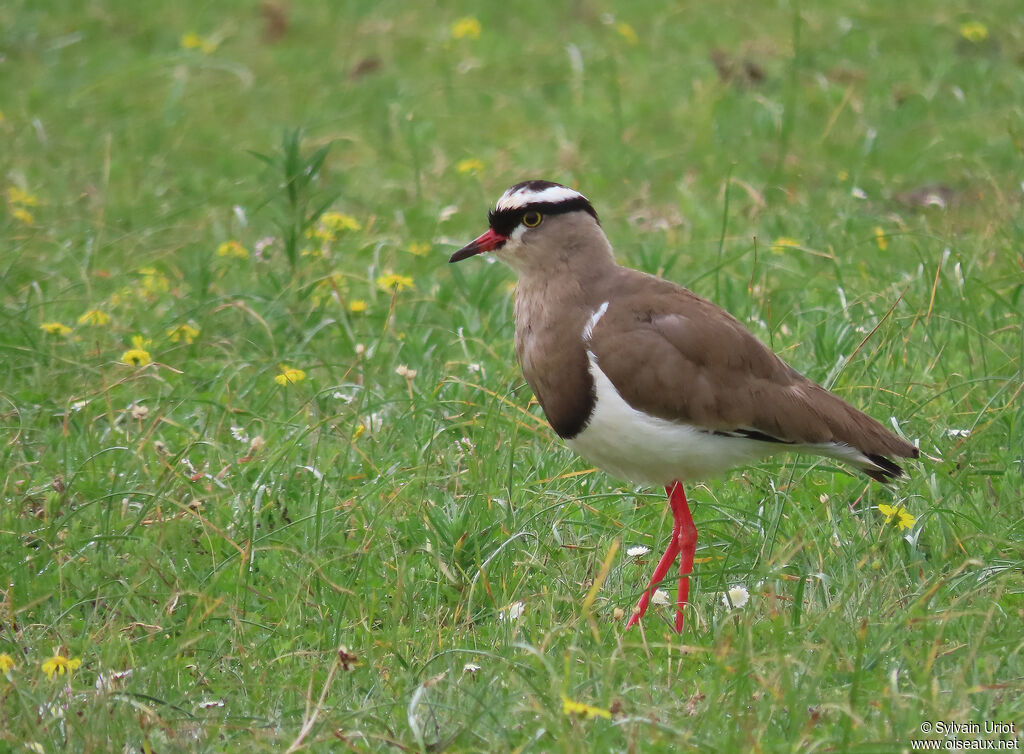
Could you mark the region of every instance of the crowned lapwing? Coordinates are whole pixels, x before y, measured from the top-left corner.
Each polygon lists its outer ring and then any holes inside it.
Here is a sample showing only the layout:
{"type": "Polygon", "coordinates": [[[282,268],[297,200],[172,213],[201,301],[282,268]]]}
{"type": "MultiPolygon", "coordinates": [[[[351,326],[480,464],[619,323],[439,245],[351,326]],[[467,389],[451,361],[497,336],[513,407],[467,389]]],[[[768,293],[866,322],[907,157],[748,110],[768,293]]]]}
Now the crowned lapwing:
{"type": "Polygon", "coordinates": [[[612,475],[635,483],[665,486],[674,521],[670,542],[627,625],[632,626],[644,613],[653,592],[677,558],[681,557],[675,629],[681,631],[698,535],[683,488],[683,482],[703,479],[780,452],[810,453],[840,459],[882,483],[904,474],[892,458],[918,458],[918,449],[860,411],[792,369],[726,311],[677,284],[616,264],[611,246],[587,197],[569,187],[534,179],[508,188],[488,215],[489,229],[450,257],[452,263],[488,251],[514,269],[519,277],[514,307],[516,352],[525,376],[553,429],[579,455],[612,475]]]}

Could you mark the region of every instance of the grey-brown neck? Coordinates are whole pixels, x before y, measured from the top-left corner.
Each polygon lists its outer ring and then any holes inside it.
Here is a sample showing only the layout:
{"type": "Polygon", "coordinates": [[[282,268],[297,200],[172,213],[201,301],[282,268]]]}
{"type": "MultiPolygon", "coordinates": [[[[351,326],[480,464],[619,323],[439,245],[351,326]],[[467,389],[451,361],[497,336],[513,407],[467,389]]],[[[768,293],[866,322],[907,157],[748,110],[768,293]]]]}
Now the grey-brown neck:
{"type": "Polygon", "coordinates": [[[547,218],[543,233],[526,234],[520,241],[498,252],[498,257],[514,268],[519,276],[515,304],[515,347],[524,373],[555,431],[562,437],[574,437],[583,427],[593,411],[594,391],[582,335],[588,320],[601,302],[603,283],[612,277],[617,268],[610,243],[595,219],[582,211],[547,218]]]}

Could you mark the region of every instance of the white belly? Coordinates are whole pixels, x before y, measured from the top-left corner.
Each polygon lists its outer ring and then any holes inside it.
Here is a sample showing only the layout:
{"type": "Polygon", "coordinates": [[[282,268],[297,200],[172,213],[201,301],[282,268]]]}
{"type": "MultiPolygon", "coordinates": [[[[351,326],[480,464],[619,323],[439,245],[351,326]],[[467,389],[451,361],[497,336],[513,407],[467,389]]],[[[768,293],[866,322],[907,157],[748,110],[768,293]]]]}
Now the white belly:
{"type": "Polygon", "coordinates": [[[667,485],[676,480],[683,481],[701,479],[717,475],[733,467],[751,463],[790,447],[755,440],[712,434],[689,425],[649,416],[628,405],[598,365],[593,354],[588,352],[590,371],[594,381],[597,400],[594,411],[585,428],[573,438],[566,441],[569,447],[588,461],[616,477],[638,483],[653,485],[667,485]]]}

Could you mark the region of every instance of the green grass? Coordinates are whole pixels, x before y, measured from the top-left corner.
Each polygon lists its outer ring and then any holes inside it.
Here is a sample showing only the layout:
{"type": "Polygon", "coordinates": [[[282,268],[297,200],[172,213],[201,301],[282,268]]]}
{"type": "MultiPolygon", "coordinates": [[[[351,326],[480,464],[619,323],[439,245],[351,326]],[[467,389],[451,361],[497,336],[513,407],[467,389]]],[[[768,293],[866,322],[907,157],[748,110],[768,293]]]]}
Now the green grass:
{"type": "Polygon", "coordinates": [[[951,2],[728,3],[672,9],[659,2],[487,5],[384,2],[288,3],[285,35],[268,41],[266,19],[252,2],[9,2],[0,7],[0,181],[8,192],[0,218],[0,651],[16,663],[0,682],[0,747],[16,751],[330,751],[907,751],[924,721],[998,721],[1024,723],[1024,272],[1021,170],[1024,156],[1024,19],[1018,2],[994,0],[970,12],[951,2]],[[634,490],[583,465],[550,432],[520,375],[511,346],[511,272],[478,259],[449,268],[447,254],[483,230],[486,209],[509,184],[534,176],[575,184],[592,199],[622,260],[716,298],[798,368],[918,442],[927,459],[908,464],[910,479],[889,491],[815,458],[786,457],[689,490],[701,536],[687,629],[675,637],[669,607],[651,608],[640,630],[625,632],[612,613],[632,608],[669,533],[668,509],[659,490],[634,490]],[[309,256],[304,234],[325,204],[359,222],[309,256]],[[55,651],[83,662],[73,675],[47,678],[40,666],[55,651]],[[877,504],[903,505],[917,520],[908,532],[886,523],[877,504]],[[285,172],[329,145],[321,169],[289,184],[285,172]],[[615,713],[590,720],[563,714],[562,696],[615,713]],[[120,362],[138,334],[155,363],[136,368],[120,362]],[[480,20],[480,38],[452,39],[451,25],[468,14],[480,20]],[[920,206],[913,193],[930,185],[947,191],[948,207],[920,206]],[[750,604],[727,611],[721,595],[736,583],[751,590],[750,604]],[[388,273],[412,277],[413,287],[387,292],[376,281],[388,273]],[[305,370],[306,380],[279,386],[281,364],[305,370]],[[180,44],[190,31],[217,45],[207,52],[180,44]],[[718,49],[736,74],[723,81],[711,59],[718,49]],[[167,334],[184,323],[200,331],[192,344],[167,334]],[[104,326],[77,323],[92,308],[111,315],[104,326]],[[251,252],[246,259],[216,254],[230,240],[251,252]],[[989,36],[970,42],[960,29],[980,21],[989,36]],[[653,551],[639,563],[623,554],[640,543],[653,551]],[[617,544],[592,605],[584,601],[617,544]],[[70,334],[45,334],[44,322],[63,322],[70,334]],[[282,133],[305,134],[283,154],[282,133]],[[762,75],[739,74],[748,60],[762,75]]]}

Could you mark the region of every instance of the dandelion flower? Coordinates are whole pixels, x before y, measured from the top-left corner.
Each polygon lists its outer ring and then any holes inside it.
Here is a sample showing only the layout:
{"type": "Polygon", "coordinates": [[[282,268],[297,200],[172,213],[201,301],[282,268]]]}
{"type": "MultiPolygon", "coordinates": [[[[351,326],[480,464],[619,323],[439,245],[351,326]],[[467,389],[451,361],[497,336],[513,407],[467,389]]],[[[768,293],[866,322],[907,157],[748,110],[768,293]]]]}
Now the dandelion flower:
{"type": "Polygon", "coordinates": [[[23,207],[13,207],[11,210],[12,217],[25,225],[33,225],[35,220],[31,212],[23,207]]]}
{"type": "Polygon", "coordinates": [[[170,288],[170,281],[167,276],[155,268],[151,267],[145,267],[138,270],[141,277],[140,284],[143,292],[153,295],[161,293],[166,293],[170,288]]]}
{"type": "Polygon", "coordinates": [[[175,344],[183,340],[187,345],[191,345],[200,333],[199,329],[191,325],[186,323],[167,329],[166,334],[175,344]]]}
{"type": "Polygon", "coordinates": [[[216,252],[217,256],[241,259],[247,259],[249,256],[249,251],[237,241],[231,240],[223,242],[219,245],[216,252]]]}
{"type": "Polygon", "coordinates": [[[40,329],[46,333],[52,335],[66,336],[72,332],[71,328],[59,322],[45,322],[40,325],[40,329]]]}
{"type": "Polygon", "coordinates": [[[349,311],[352,313],[364,313],[367,309],[367,304],[365,300],[358,299],[350,302],[349,305],[349,311]]]}
{"type": "Polygon", "coordinates": [[[141,348],[133,348],[125,351],[120,358],[121,362],[127,365],[139,367],[150,364],[152,360],[150,353],[146,350],[141,348]]]}
{"type": "Polygon", "coordinates": [[[563,711],[563,715],[567,716],[578,715],[586,719],[592,719],[596,717],[601,717],[607,719],[611,719],[611,711],[603,709],[572,700],[566,695],[562,693],[563,711]]]}
{"type": "Polygon", "coordinates": [[[962,37],[972,43],[978,43],[988,39],[988,30],[985,25],[977,21],[970,21],[961,24],[959,31],[962,37]]]}
{"type": "Polygon", "coordinates": [[[886,518],[886,524],[894,521],[899,530],[903,530],[912,528],[916,522],[916,518],[911,514],[903,506],[893,506],[885,504],[881,504],[876,507],[886,518]]]}
{"type": "Polygon", "coordinates": [[[456,166],[456,171],[460,174],[479,173],[483,171],[485,166],[481,160],[474,158],[467,158],[458,162],[456,166]]]}
{"type": "Polygon", "coordinates": [[[361,230],[362,226],[356,218],[342,213],[334,212],[326,212],[321,215],[319,221],[322,226],[334,232],[340,232],[348,230],[357,231],[361,230]]]}
{"type": "Polygon", "coordinates": [[[217,42],[209,38],[205,38],[194,32],[189,32],[181,36],[180,44],[183,49],[190,50],[198,50],[204,54],[210,54],[216,50],[217,46],[217,42]]]}
{"type": "Polygon", "coordinates": [[[41,669],[48,677],[52,679],[54,675],[69,675],[79,668],[81,664],[81,660],[76,658],[73,659],[60,654],[55,651],[54,655],[41,664],[41,669]]]}
{"type": "Polygon", "coordinates": [[[431,246],[429,243],[421,242],[411,242],[407,248],[408,252],[418,256],[426,256],[431,250],[431,246]]]}
{"type": "Polygon", "coordinates": [[[304,234],[306,238],[318,240],[323,243],[330,243],[337,239],[333,231],[320,225],[316,225],[307,229],[304,234]]]}
{"type": "Polygon", "coordinates": [[[414,287],[414,282],[412,277],[391,273],[387,273],[377,278],[377,285],[381,288],[387,291],[401,291],[405,289],[414,287]]]}
{"type": "Polygon", "coordinates": [[[634,45],[639,43],[638,35],[631,25],[625,22],[618,22],[615,27],[617,32],[630,44],[634,45]]]}
{"type": "Polygon", "coordinates": [[[880,250],[885,251],[888,246],[888,240],[884,230],[880,227],[874,227],[874,235],[877,246],[880,250]]]}
{"type": "Polygon", "coordinates": [[[284,386],[302,381],[306,379],[306,372],[300,369],[288,367],[281,364],[281,373],[274,377],[274,381],[279,385],[284,386]]]}
{"type": "Polygon", "coordinates": [[[722,597],[723,604],[728,608],[741,608],[747,604],[749,600],[749,593],[745,586],[741,585],[735,585],[728,590],[722,597]]]}
{"type": "Polygon", "coordinates": [[[479,39],[482,29],[480,22],[474,17],[464,17],[457,20],[451,27],[451,36],[456,39],[479,39]]]}
{"type": "Polygon", "coordinates": [[[7,189],[7,200],[11,205],[30,206],[38,206],[38,201],[37,197],[26,191],[15,186],[12,186],[7,189]]]}
{"type": "Polygon", "coordinates": [[[78,318],[78,324],[83,325],[95,326],[100,327],[109,324],[111,317],[105,312],[98,309],[92,309],[87,311],[78,318]]]}
{"type": "Polygon", "coordinates": [[[6,674],[15,667],[15,661],[8,653],[0,653],[0,674],[6,674]]]}

